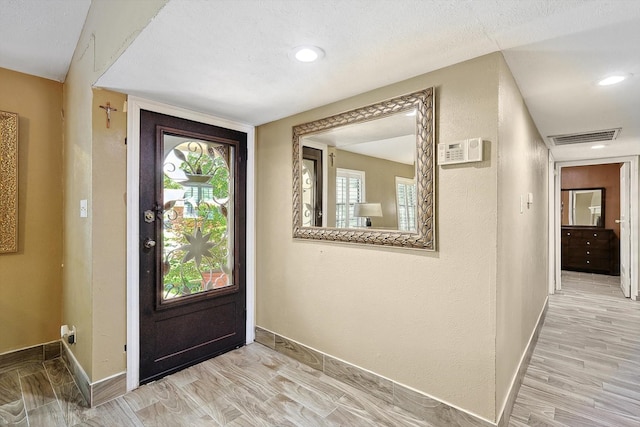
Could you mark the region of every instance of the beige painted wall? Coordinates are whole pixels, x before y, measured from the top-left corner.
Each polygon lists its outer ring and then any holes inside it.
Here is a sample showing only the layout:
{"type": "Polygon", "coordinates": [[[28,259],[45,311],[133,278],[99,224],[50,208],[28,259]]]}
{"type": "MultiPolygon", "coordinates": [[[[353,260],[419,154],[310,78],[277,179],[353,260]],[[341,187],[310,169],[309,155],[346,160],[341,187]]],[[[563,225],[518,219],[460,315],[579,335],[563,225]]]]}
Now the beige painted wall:
{"type": "MultiPolygon", "coordinates": [[[[64,187],[64,231],[63,308],[63,323],[76,326],[78,339],[70,349],[91,380],[92,374],[92,345],[94,336],[93,331],[92,306],[92,253],[91,249],[92,233],[92,195],[91,172],[93,159],[92,154],[92,91],[88,77],[93,69],[92,58],[83,55],[80,60],[76,58],[72,61],[71,67],[64,85],[64,108],[65,114],[64,129],[65,137],[63,155],[64,187]],[[79,204],[82,199],[89,200],[88,218],[79,218],[79,204]]],[[[85,46],[84,52],[88,52],[89,46],[85,46]]]]}
{"type": "MultiPolygon", "coordinates": [[[[336,169],[341,168],[365,171],[365,201],[382,203],[383,218],[371,217],[372,227],[397,229],[397,217],[396,198],[395,177],[398,176],[413,179],[415,174],[415,166],[358,154],[336,149],[335,166],[329,175],[333,180],[328,187],[334,191],[328,194],[335,202],[335,183],[336,169]]],[[[333,209],[333,219],[335,225],[335,208],[333,209]]]]}
{"type": "Polygon", "coordinates": [[[497,289],[496,372],[496,409],[498,413],[502,408],[519,363],[546,300],[548,291],[548,151],[531,118],[509,69],[500,55],[498,164],[498,261],[497,289]],[[533,204],[520,213],[520,195],[526,199],[528,193],[533,193],[533,204]]]}
{"type": "Polygon", "coordinates": [[[63,300],[63,321],[78,328],[78,342],[71,348],[92,383],[126,370],[124,350],[126,339],[125,271],[124,260],[126,251],[124,194],[126,190],[125,156],[124,137],[126,125],[122,111],[123,96],[112,92],[93,92],[92,85],[166,3],[167,0],[132,1],[124,0],[99,0],[92,3],[64,85],[65,135],[64,157],[65,187],[64,243],[63,300]],[[112,114],[112,128],[106,131],[104,111],[97,106],[108,100],[120,111],[112,114]],[[79,218],[78,209],[80,199],[88,199],[89,218],[79,218]]]}
{"type": "Polygon", "coordinates": [[[62,84],[52,81],[0,68],[0,110],[17,113],[19,117],[18,193],[19,199],[18,228],[18,253],[0,254],[0,325],[4,325],[0,334],[0,353],[31,346],[59,339],[61,319],[62,209],[62,175],[61,158],[63,137],[62,132],[62,84]]]}
{"type": "Polygon", "coordinates": [[[490,420],[495,416],[495,368],[497,228],[497,151],[494,144],[498,139],[498,73],[502,56],[492,54],[382,88],[336,103],[261,126],[257,130],[257,325],[424,392],[490,420]],[[374,248],[291,239],[292,209],[291,182],[292,126],[431,86],[436,86],[436,141],[450,141],[479,136],[490,143],[483,163],[437,168],[437,252],[374,248]]]}
{"type": "Polygon", "coordinates": [[[95,89],[93,93],[92,121],[93,129],[92,195],[91,214],[93,222],[92,244],[93,324],[93,378],[102,379],[116,372],[126,370],[126,355],[124,348],[126,341],[126,204],[126,149],[125,140],[127,131],[126,114],[122,111],[126,95],[110,91],[95,89]],[[106,127],[106,113],[99,105],[105,106],[107,101],[119,111],[111,113],[110,129],[106,127]]]}

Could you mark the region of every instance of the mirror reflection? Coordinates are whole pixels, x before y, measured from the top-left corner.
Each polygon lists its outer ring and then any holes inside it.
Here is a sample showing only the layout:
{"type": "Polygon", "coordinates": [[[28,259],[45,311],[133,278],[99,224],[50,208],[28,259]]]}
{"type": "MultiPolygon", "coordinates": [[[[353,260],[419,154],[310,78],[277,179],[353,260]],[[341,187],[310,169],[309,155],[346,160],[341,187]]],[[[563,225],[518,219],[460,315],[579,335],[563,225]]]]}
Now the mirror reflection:
{"type": "Polygon", "coordinates": [[[434,89],[428,88],[419,91],[292,127],[293,157],[293,238],[435,250],[434,215],[434,89]]]}
{"type": "Polygon", "coordinates": [[[412,109],[375,120],[338,127],[301,138],[302,150],[302,202],[303,226],[383,229],[416,232],[416,183],[415,179],[416,137],[416,110],[412,109]]]}
{"type": "Polygon", "coordinates": [[[605,188],[590,188],[588,189],[563,189],[561,192],[561,207],[562,225],[604,227],[604,203],[605,197],[604,192],[605,188]]]}

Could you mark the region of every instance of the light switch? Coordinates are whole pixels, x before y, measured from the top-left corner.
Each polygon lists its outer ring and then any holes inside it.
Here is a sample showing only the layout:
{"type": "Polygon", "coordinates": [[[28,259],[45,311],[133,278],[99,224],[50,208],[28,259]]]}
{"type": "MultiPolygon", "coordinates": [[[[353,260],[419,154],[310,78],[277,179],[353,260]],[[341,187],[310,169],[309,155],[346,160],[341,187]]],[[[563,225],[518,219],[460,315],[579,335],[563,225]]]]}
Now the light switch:
{"type": "Polygon", "coordinates": [[[88,217],[88,204],[86,199],[82,199],[81,201],[80,199],[80,216],[81,218],[85,218],[88,217]]]}

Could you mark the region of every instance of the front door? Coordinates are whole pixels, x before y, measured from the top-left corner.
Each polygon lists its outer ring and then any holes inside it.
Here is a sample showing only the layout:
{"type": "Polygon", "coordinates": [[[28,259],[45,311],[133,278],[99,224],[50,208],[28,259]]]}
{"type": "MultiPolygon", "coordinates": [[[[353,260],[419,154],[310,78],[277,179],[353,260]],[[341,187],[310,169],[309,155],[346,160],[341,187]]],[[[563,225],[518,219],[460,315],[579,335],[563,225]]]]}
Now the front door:
{"type": "Polygon", "coordinates": [[[140,382],[146,383],[229,350],[245,344],[245,268],[246,134],[241,132],[143,110],[140,114],[140,382]]]}

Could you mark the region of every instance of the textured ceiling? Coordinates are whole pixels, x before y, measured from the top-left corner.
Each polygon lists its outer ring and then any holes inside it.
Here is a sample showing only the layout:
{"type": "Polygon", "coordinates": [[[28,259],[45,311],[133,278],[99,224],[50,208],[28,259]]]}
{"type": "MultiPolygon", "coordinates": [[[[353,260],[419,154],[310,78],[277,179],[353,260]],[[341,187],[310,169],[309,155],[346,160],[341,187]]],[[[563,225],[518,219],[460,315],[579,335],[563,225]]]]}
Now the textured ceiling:
{"type": "Polygon", "coordinates": [[[9,69],[57,81],[64,81],[92,0],[50,0],[44,1],[22,0],[0,0],[0,67],[9,69]]]}
{"type": "MultiPolygon", "coordinates": [[[[105,75],[98,81],[98,85],[153,98],[255,124],[260,124],[501,49],[500,36],[510,43],[512,30],[532,20],[542,20],[551,14],[564,12],[579,3],[562,1],[526,2],[498,1],[352,0],[293,1],[289,0],[216,2],[174,0],[169,2],[105,75]],[[295,62],[289,58],[290,49],[303,44],[317,45],[326,51],[326,56],[319,63],[305,64],[295,62]]],[[[528,35],[527,41],[538,41],[543,35],[537,33],[528,35]]]]}
{"type": "MultiPolygon", "coordinates": [[[[551,148],[557,160],[635,154],[640,154],[640,0],[399,0],[171,0],[97,82],[99,86],[251,124],[258,125],[491,52],[502,50],[542,136],[622,127],[619,139],[597,152],[584,145],[551,148]],[[305,44],[319,45],[327,53],[321,61],[311,64],[297,63],[288,57],[293,47],[305,44]],[[594,83],[602,76],[620,71],[635,75],[617,87],[599,87],[594,83]]],[[[81,19],[72,24],[64,19],[85,16],[88,0],[61,0],[37,1],[0,0],[0,66],[59,80],[63,79],[74,47],[55,50],[76,39],[81,27],[81,19]]]]}
{"type": "Polygon", "coordinates": [[[495,51],[503,51],[542,136],[623,127],[619,140],[597,153],[584,146],[551,148],[558,159],[639,153],[640,130],[634,117],[640,98],[640,1],[632,0],[522,0],[474,0],[440,1],[417,0],[227,1],[208,2],[171,0],[99,81],[98,85],[257,125],[495,51]],[[303,64],[292,61],[288,55],[293,47],[310,43],[325,49],[326,55],[319,63],[303,64]],[[594,84],[598,78],[615,70],[637,75],[618,87],[601,88],[594,84]]]}
{"type": "Polygon", "coordinates": [[[557,160],[596,157],[608,157],[630,154],[640,154],[640,22],[639,18],[640,1],[637,1],[633,13],[614,23],[604,21],[602,26],[560,36],[552,39],[520,46],[506,50],[504,54],[538,128],[544,137],[594,131],[622,127],[619,137],[601,150],[591,150],[592,144],[577,144],[551,148],[557,160]],[[633,73],[633,77],[618,85],[603,87],[596,84],[599,79],[611,73],[633,73]]]}

